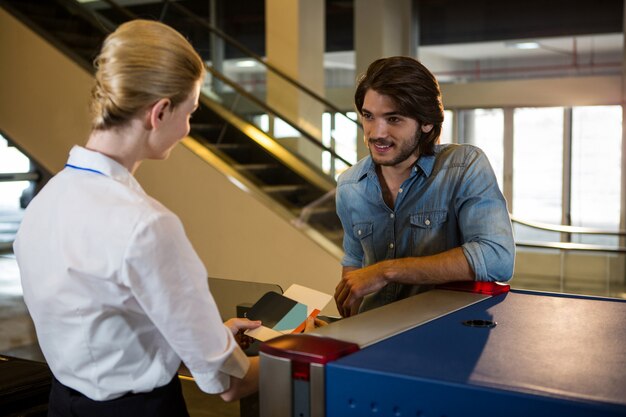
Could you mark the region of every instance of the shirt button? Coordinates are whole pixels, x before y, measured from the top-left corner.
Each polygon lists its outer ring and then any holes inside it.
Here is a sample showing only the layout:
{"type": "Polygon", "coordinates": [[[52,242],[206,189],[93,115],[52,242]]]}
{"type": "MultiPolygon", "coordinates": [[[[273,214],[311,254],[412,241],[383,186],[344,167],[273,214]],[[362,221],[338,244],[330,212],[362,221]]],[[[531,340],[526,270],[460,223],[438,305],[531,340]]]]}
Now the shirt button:
{"type": "Polygon", "coordinates": [[[392,219],[395,217],[394,213],[391,213],[390,215],[390,219],[391,217],[392,219]]]}
{"type": "Polygon", "coordinates": [[[425,222],[426,225],[430,225],[431,223],[432,222],[428,219],[426,219],[425,222]]]}
{"type": "Polygon", "coordinates": [[[394,248],[394,244],[392,243],[390,243],[389,246],[390,249],[393,249],[394,248]]]}
{"type": "Polygon", "coordinates": [[[363,234],[362,233],[361,229],[360,231],[359,229],[357,233],[359,234],[357,235],[359,235],[363,234]]]}
{"type": "Polygon", "coordinates": [[[399,193],[402,193],[403,191],[403,190],[401,187],[399,190],[399,193]]]}

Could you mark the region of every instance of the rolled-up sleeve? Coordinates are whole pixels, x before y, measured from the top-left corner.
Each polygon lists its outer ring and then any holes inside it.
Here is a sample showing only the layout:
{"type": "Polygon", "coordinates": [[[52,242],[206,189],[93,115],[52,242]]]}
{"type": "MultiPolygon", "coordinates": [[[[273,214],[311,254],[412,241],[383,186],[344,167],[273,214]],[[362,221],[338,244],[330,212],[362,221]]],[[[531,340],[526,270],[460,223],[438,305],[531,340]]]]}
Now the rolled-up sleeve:
{"type": "Polygon", "coordinates": [[[515,252],[515,247],[510,218],[505,200],[498,187],[496,178],[487,158],[481,150],[474,148],[474,152],[468,153],[466,169],[455,203],[463,243],[462,248],[467,259],[475,274],[475,281],[508,281],[513,275],[515,252]]]}

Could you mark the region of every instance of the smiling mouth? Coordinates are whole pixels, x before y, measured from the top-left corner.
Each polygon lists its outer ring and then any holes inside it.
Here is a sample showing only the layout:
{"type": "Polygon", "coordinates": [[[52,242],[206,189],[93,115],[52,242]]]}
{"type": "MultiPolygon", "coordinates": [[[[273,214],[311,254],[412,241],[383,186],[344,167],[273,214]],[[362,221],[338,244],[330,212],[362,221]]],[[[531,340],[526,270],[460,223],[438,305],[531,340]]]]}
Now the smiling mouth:
{"type": "Polygon", "coordinates": [[[392,146],[393,148],[393,144],[391,143],[386,144],[374,141],[370,141],[370,143],[374,148],[377,152],[384,152],[388,151],[392,146]]]}

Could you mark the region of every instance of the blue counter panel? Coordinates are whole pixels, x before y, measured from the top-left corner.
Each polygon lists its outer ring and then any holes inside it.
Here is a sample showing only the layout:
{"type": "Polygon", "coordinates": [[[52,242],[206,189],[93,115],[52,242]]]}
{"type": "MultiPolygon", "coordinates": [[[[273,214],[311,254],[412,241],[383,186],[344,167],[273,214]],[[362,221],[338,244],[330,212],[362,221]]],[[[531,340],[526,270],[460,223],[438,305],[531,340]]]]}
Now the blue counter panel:
{"type": "Polygon", "coordinates": [[[626,301],[523,291],[512,291],[475,304],[381,342],[327,365],[326,370],[327,416],[505,416],[565,415],[570,416],[626,416],[626,301]],[[495,321],[497,325],[491,328],[469,327],[462,323],[469,320],[495,321]]]}

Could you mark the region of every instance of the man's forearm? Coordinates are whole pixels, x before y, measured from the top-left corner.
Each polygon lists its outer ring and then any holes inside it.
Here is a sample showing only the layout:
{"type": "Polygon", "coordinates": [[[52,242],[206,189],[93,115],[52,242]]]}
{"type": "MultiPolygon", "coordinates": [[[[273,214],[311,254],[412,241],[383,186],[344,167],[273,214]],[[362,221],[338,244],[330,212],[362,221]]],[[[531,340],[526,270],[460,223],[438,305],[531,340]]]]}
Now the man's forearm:
{"type": "Polygon", "coordinates": [[[437,284],[455,281],[470,281],[474,279],[474,272],[470,266],[464,254],[462,249],[459,247],[435,255],[416,257],[410,257],[383,261],[378,264],[371,266],[380,268],[381,273],[387,282],[396,282],[404,284],[437,284]]]}
{"type": "Polygon", "coordinates": [[[335,289],[335,298],[338,310],[342,316],[346,317],[356,314],[364,296],[375,292],[391,282],[413,285],[426,284],[437,284],[455,281],[470,281],[474,279],[474,273],[465,256],[463,250],[459,247],[436,255],[419,257],[412,257],[382,261],[364,268],[344,267],[341,280],[335,289]]]}

